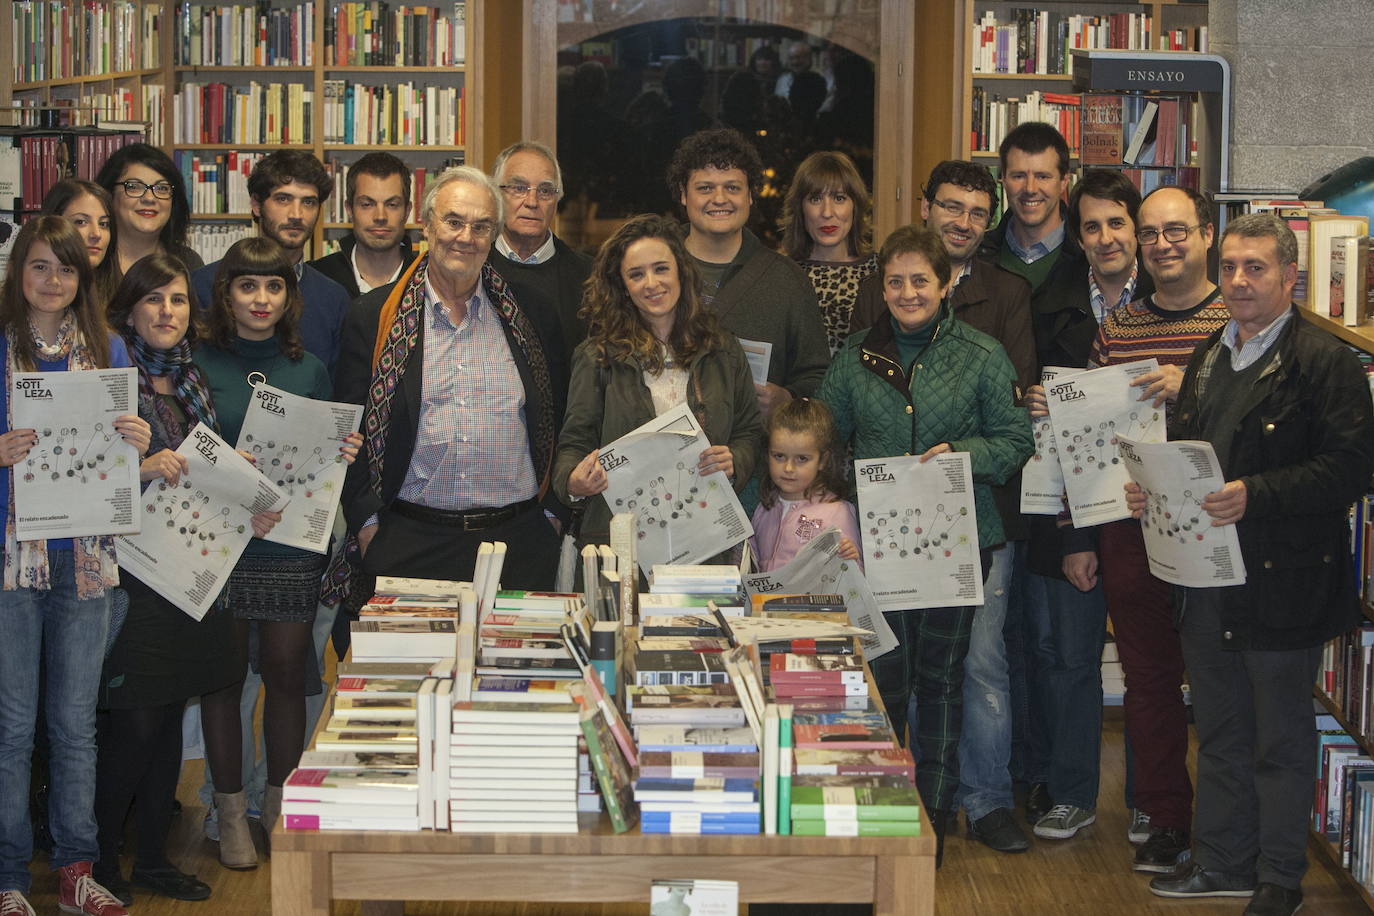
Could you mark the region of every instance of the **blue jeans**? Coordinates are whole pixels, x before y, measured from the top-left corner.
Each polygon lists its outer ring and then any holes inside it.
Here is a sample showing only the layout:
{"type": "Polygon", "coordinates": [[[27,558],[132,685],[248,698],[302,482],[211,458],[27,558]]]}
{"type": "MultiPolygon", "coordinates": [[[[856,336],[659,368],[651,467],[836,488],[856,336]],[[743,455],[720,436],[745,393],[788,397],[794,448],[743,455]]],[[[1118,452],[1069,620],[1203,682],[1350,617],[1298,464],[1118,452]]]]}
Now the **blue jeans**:
{"type": "Polygon", "coordinates": [[[110,623],[110,592],[97,599],[78,600],[72,550],[49,551],[50,590],[22,589],[0,592],[0,632],[5,640],[0,650],[0,891],[17,890],[26,894],[30,886],[29,864],[32,857],[32,827],[29,812],[29,785],[39,690],[40,653],[46,668],[46,717],[51,785],[49,819],[55,846],[50,862],[55,868],[98,858],[97,827],[94,812],[96,757],[96,709],[105,643],[110,623]]]}
{"type": "Polygon", "coordinates": [[[1035,670],[1032,677],[1031,732],[1043,739],[1043,757],[1037,761],[1036,771],[1027,771],[1032,782],[1047,782],[1053,802],[1095,811],[1099,785],[1103,695],[1101,677],[1101,662],[1106,630],[1106,608],[1100,584],[1086,594],[1059,578],[1028,574],[1026,580],[1028,641],[1035,670]]]}
{"type": "Polygon", "coordinates": [[[974,615],[965,667],[963,690],[963,724],[958,751],[960,780],[955,806],[964,808],[970,821],[976,821],[997,808],[1010,808],[1013,803],[1009,765],[1012,727],[1008,659],[1003,630],[1012,594],[1012,573],[1021,544],[1010,542],[991,552],[991,567],[984,586],[985,602],[974,615]]]}

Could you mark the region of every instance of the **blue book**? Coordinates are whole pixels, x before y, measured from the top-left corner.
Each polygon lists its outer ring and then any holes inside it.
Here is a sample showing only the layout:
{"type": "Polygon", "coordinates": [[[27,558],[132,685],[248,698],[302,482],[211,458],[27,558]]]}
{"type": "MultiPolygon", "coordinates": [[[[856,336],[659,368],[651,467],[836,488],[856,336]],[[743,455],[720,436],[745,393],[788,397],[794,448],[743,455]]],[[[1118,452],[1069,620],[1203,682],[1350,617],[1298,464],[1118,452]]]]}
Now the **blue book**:
{"type": "Polygon", "coordinates": [[[635,783],[635,801],[665,801],[689,799],[706,803],[737,801],[750,802],[758,799],[758,786],[756,780],[744,778],[708,778],[694,779],[662,778],[640,779],[635,783]]]}
{"type": "Polygon", "coordinates": [[[703,823],[699,825],[699,829],[693,829],[685,828],[674,830],[666,823],[642,822],[640,829],[643,834],[719,835],[756,835],[760,833],[759,825],[755,821],[752,825],[734,824],[721,824],[703,823]]]}

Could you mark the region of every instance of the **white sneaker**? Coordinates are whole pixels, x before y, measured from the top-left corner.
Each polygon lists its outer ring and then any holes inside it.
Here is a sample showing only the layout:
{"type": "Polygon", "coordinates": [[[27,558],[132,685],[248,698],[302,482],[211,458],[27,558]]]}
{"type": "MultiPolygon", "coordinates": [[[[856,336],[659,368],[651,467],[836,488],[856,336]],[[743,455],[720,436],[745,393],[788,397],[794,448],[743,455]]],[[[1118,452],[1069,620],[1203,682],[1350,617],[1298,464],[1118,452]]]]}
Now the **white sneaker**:
{"type": "Polygon", "coordinates": [[[1067,839],[1072,837],[1082,828],[1095,822],[1095,812],[1068,805],[1056,805],[1038,821],[1033,829],[1034,834],[1038,837],[1046,839],[1067,839]]]}
{"type": "Polygon", "coordinates": [[[1146,842],[1150,835],[1150,815],[1139,808],[1131,808],[1131,817],[1127,835],[1130,843],[1137,846],[1146,842]]]}

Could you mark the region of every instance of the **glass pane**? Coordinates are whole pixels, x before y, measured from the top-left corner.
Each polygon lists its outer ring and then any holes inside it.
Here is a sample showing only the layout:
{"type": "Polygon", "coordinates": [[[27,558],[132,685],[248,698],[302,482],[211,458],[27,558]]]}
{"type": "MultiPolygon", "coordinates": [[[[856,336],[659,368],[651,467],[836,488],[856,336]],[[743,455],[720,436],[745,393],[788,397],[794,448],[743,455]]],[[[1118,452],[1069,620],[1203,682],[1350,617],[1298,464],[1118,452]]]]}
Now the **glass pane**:
{"type": "Polygon", "coordinates": [[[752,209],[750,228],[771,246],[777,247],[782,198],[797,165],[815,149],[836,149],[848,152],[871,188],[874,138],[874,108],[879,16],[877,0],[577,0],[559,3],[558,153],[567,190],[560,206],[560,237],[591,253],[626,217],[642,211],[682,215],[663,178],[678,143],[693,131],[716,126],[734,127],[753,140],[765,165],[765,184],[752,209]]]}

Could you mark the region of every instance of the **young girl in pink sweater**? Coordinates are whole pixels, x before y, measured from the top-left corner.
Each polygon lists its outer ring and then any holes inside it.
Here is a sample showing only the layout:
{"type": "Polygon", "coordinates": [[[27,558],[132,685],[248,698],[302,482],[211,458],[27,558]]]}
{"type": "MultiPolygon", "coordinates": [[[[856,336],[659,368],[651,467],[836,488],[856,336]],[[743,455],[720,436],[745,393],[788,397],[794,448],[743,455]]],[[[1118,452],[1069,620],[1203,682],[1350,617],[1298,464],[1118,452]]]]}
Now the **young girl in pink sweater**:
{"type": "Polygon", "coordinates": [[[836,442],[833,418],[824,403],[807,397],[791,401],[774,411],[766,427],[769,474],[760,488],[761,501],[752,518],[755,533],[750,545],[759,571],[770,571],[786,564],[815,536],[833,525],[842,532],[839,554],[843,559],[860,561],[856,510],[853,505],[836,494],[843,489],[845,479],[836,442]]]}

